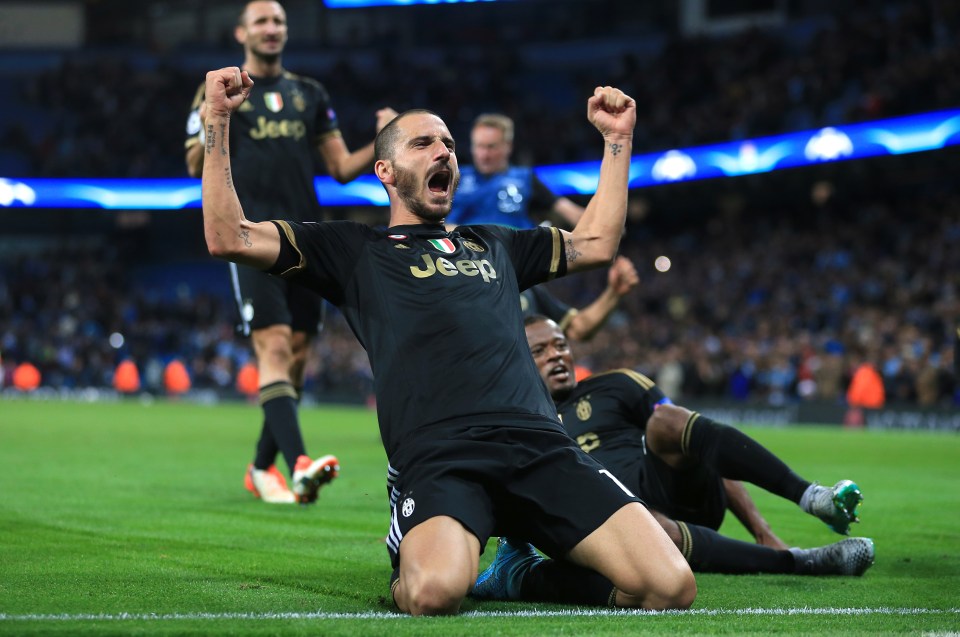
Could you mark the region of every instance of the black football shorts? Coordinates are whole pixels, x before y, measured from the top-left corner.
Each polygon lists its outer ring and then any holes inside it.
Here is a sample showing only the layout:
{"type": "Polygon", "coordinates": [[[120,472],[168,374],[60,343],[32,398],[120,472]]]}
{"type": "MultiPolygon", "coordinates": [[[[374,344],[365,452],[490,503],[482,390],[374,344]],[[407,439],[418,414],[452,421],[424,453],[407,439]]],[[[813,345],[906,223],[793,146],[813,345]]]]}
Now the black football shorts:
{"type": "Polygon", "coordinates": [[[625,504],[641,501],[598,463],[580,449],[560,428],[532,428],[530,423],[505,422],[498,425],[436,425],[416,432],[390,462],[397,473],[396,487],[398,496],[392,509],[387,544],[393,566],[399,565],[399,546],[405,534],[418,524],[434,516],[449,516],[459,521],[485,545],[491,536],[510,536],[527,540],[549,556],[558,557],[565,555],[625,504]]]}
{"type": "Polygon", "coordinates": [[[271,275],[251,267],[230,263],[230,269],[234,295],[240,315],[239,329],[243,334],[249,336],[251,330],[261,329],[273,325],[289,325],[293,331],[300,331],[314,336],[321,330],[324,313],[324,304],[321,296],[308,288],[289,282],[278,276],[271,275]]]}

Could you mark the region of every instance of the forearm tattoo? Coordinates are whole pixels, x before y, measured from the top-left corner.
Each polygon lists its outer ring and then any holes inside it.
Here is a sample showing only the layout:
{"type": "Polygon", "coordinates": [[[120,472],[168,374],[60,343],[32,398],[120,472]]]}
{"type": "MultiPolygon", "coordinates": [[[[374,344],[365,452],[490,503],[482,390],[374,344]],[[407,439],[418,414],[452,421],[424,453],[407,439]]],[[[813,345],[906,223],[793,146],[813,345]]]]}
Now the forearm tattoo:
{"type": "Polygon", "coordinates": [[[623,145],[615,143],[610,143],[610,151],[613,156],[617,156],[623,150],[623,145]]]}
{"type": "Polygon", "coordinates": [[[225,156],[228,154],[226,145],[227,145],[226,127],[226,123],[220,123],[221,143],[220,145],[221,155],[225,156]]]}
{"type": "Polygon", "coordinates": [[[206,137],[205,150],[207,154],[211,154],[215,146],[216,140],[216,135],[213,128],[212,124],[207,126],[206,137]]]}
{"type": "Polygon", "coordinates": [[[226,184],[230,190],[234,190],[231,171],[229,166],[225,168],[225,172],[226,184]]]}
{"type": "Polygon", "coordinates": [[[565,253],[567,262],[572,262],[576,261],[578,257],[583,254],[574,247],[574,243],[572,239],[567,239],[566,244],[565,253]]]}
{"type": "Polygon", "coordinates": [[[243,240],[246,247],[249,248],[253,246],[252,242],[250,240],[250,234],[249,230],[243,229],[245,230],[241,230],[238,236],[243,240]]]}

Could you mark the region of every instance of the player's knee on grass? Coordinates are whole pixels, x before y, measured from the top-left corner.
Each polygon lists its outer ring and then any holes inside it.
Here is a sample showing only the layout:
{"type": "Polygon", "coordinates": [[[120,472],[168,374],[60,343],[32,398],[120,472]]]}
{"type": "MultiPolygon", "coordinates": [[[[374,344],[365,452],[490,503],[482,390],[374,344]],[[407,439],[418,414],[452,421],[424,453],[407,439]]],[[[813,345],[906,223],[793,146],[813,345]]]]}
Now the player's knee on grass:
{"type": "Polygon", "coordinates": [[[441,615],[458,613],[461,604],[476,580],[480,553],[479,540],[458,521],[448,516],[434,516],[418,524],[407,532],[400,545],[400,578],[395,599],[401,609],[413,615],[441,615]]]}
{"type": "Polygon", "coordinates": [[[673,541],[664,531],[661,525],[646,508],[639,504],[629,504],[619,510],[571,551],[570,557],[573,561],[598,572],[609,579],[617,590],[615,602],[618,606],[657,610],[689,608],[696,595],[696,583],[690,567],[673,541]]]}
{"type": "Polygon", "coordinates": [[[469,591],[475,577],[464,577],[463,574],[450,572],[429,572],[422,571],[408,575],[403,574],[399,588],[407,610],[412,615],[448,615],[457,613],[464,598],[469,591]]]}
{"type": "Polygon", "coordinates": [[[617,587],[616,605],[620,607],[633,607],[651,610],[686,610],[693,604],[697,593],[696,581],[692,571],[683,559],[659,562],[654,574],[637,571],[633,577],[628,578],[617,587]]]}

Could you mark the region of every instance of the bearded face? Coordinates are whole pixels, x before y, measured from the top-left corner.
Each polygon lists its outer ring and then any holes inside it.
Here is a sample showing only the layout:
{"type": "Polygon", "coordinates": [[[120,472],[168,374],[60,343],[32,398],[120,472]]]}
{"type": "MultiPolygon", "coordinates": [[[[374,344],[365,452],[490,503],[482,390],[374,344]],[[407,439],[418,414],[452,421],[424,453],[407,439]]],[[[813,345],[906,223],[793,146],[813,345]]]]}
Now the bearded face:
{"type": "Polygon", "coordinates": [[[441,223],[449,213],[452,205],[453,196],[459,181],[459,174],[455,167],[445,166],[435,167],[429,171],[430,176],[425,179],[414,170],[395,163],[396,185],[397,194],[410,211],[425,222],[434,223],[441,223]]]}
{"type": "Polygon", "coordinates": [[[275,62],[281,55],[288,37],[286,15],[281,5],[273,0],[251,2],[246,8],[241,25],[237,27],[236,37],[249,53],[266,62],[275,62]]]}

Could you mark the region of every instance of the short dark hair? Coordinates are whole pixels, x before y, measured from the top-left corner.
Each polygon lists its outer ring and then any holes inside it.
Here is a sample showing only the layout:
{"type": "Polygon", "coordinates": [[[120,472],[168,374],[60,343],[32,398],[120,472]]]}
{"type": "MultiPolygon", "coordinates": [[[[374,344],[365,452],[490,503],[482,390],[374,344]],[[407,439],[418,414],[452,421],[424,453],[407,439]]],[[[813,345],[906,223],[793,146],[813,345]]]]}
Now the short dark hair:
{"type": "MultiPolygon", "coordinates": [[[[247,0],[243,5],[242,9],[238,16],[237,21],[238,26],[245,26],[245,17],[248,9],[251,4],[262,0],[247,0]]],[[[279,0],[266,0],[268,1],[275,2],[283,8],[282,2],[279,0]]]]}
{"type": "Polygon", "coordinates": [[[436,113],[426,109],[411,109],[402,113],[397,116],[381,129],[375,138],[374,146],[375,154],[375,161],[383,159],[388,160],[393,160],[395,148],[399,137],[399,130],[397,124],[401,119],[409,115],[416,114],[427,114],[439,117],[436,113]]]}
{"type": "Polygon", "coordinates": [[[541,314],[534,314],[527,316],[524,320],[524,327],[531,325],[535,323],[553,321],[548,317],[541,314]]]}

